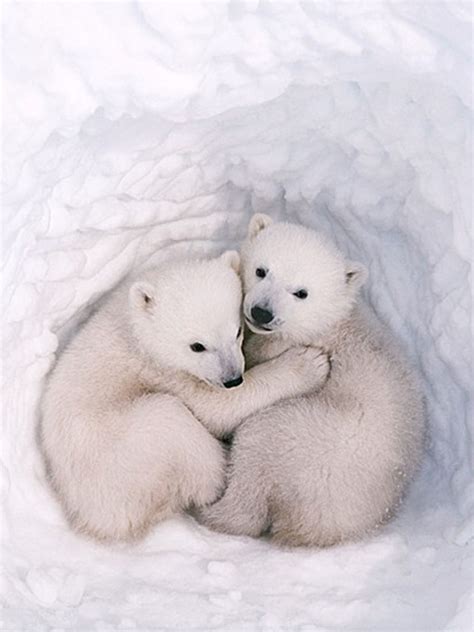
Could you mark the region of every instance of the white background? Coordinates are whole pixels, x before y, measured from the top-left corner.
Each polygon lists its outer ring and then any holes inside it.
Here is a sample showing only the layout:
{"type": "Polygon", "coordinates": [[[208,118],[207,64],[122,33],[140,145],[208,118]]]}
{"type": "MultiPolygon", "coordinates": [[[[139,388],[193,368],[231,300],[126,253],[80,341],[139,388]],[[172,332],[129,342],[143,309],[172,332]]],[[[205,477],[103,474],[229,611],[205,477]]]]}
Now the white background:
{"type": "Polygon", "coordinates": [[[4,630],[76,629],[289,630],[459,630],[471,627],[472,561],[468,542],[472,532],[472,471],[470,289],[471,227],[471,4],[454,2],[276,2],[173,3],[9,3],[4,6],[3,134],[4,148],[4,434],[1,461],[5,614],[4,630]],[[134,266],[183,253],[215,253],[241,242],[251,212],[259,210],[327,231],[348,254],[370,268],[368,299],[390,324],[423,374],[431,429],[423,469],[399,518],[375,539],[327,550],[279,551],[267,543],[212,534],[185,518],[164,523],[144,542],[134,547],[104,548],[72,535],[47,487],[35,442],[39,396],[58,346],[87,312],[87,307],[134,266]]]}

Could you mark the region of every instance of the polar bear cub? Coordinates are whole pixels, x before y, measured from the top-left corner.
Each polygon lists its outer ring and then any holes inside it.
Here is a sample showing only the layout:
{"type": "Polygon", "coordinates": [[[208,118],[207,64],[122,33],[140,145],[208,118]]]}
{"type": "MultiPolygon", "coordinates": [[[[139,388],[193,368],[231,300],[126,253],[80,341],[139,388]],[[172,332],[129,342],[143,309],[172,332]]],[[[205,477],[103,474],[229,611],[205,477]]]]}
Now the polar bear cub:
{"type": "Polygon", "coordinates": [[[300,349],[254,368],[242,377],[243,367],[241,316],[241,287],[238,275],[239,255],[229,251],[216,260],[187,261],[167,264],[124,282],[110,294],[63,351],[48,380],[41,407],[40,437],[50,479],[71,525],[78,531],[104,541],[133,539],[144,535],[153,524],[180,510],[213,502],[222,490],[225,462],[222,446],[216,438],[231,432],[243,418],[281,399],[301,393],[319,378],[307,377],[307,368],[320,358],[321,372],[327,371],[320,351],[300,349]],[[282,384],[288,363],[301,377],[282,384]]]}
{"type": "Polygon", "coordinates": [[[375,529],[393,515],[420,460],[424,430],[424,409],[417,378],[385,329],[358,299],[358,291],[367,276],[362,265],[347,261],[333,245],[309,228],[283,223],[273,223],[266,215],[255,215],[250,224],[248,238],[242,248],[245,320],[251,332],[245,344],[246,357],[250,366],[267,361],[295,345],[313,345],[323,348],[330,355],[331,367],[328,379],[307,395],[278,403],[249,417],[236,431],[232,448],[227,487],[222,499],[200,513],[201,520],[211,528],[228,533],[258,536],[266,531],[281,544],[325,546],[361,537],[375,529]]]}

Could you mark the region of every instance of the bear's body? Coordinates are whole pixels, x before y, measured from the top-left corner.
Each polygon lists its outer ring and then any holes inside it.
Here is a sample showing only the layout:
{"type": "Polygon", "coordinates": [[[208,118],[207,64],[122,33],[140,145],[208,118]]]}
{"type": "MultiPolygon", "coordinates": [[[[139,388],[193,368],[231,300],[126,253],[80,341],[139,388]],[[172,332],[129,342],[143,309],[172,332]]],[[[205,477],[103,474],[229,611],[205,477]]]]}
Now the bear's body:
{"type": "Polygon", "coordinates": [[[325,546],[361,537],[377,528],[393,515],[420,461],[424,431],[424,409],[417,378],[387,331],[357,299],[357,290],[364,277],[362,267],[344,261],[340,253],[309,229],[285,224],[271,224],[265,216],[256,216],[251,225],[249,238],[243,249],[244,284],[246,293],[244,309],[249,327],[260,332],[260,325],[252,320],[256,303],[269,314],[265,319],[265,327],[273,330],[268,335],[251,333],[245,343],[246,357],[250,366],[274,357],[296,344],[311,344],[325,349],[331,357],[331,374],[322,386],[303,396],[278,403],[248,418],[235,432],[226,492],[220,500],[200,514],[203,522],[214,529],[230,533],[257,536],[267,531],[281,544],[325,546]],[[254,278],[256,269],[266,271],[263,280],[257,283],[254,278]],[[307,296],[302,300],[295,294],[302,287],[307,296]]]}
{"type": "MultiPolygon", "coordinates": [[[[307,388],[309,379],[295,380],[282,390],[278,380],[286,370],[284,359],[266,363],[248,372],[243,385],[238,388],[222,388],[239,383],[243,367],[240,327],[241,288],[237,273],[238,257],[237,253],[227,253],[217,260],[183,262],[148,271],[139,281],[126,281],[111,293],[67,346],[50,375],[42,402],[40,437],[50,479],[71,524],[77,531],[104,541],[135,539],[143,535],[158,521],[189,506],[200,506],[215,500],[222,489],[225,466],[224,450],[216,438],[232,431],[242,418],[286,395],[290,397],[307,388]],[[190,347],[197,343],[206,345],[206,352],[193,351],[190,347]],[[225,409],[233,411],[228,415],[222,414],[225,409]]],[[[297,370],[308,366],[318,354],[299,351],[285,358],[297,370]]]]}

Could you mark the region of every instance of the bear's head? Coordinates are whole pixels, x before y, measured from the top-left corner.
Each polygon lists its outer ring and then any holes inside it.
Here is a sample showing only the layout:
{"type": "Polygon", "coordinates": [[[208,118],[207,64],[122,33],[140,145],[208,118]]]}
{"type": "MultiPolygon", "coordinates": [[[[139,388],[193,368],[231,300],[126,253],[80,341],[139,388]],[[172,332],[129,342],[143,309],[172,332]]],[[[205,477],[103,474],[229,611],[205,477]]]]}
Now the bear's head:
{"type": "Polygon", "coordinates": [[[323,334],[337,322],[350,314],[360,288],[366,277],[366,270],[361,264],[347,261],[334,245],[313,230],[302,226],[285,223],[273,223],[270,217],[257,213],[251,220],[247,238],[242,247],[241,271],[244,287],[244,315],[247,325],[253,332],[261,334],[281,333],[298,343],[308,343],[317,336],[323,334]]]}
{"type": "Polygon", "coordinates": [[[130,286],[129,297],[130,314],[134,333],[141,346],[158,366],[172,370],[186,372],[214,386],[232,387],[241,384],[244,365],[242,349],[241,307],[242,293],[238,274],[240,260],[237,252],[229,251],[217,258],[210,260],[190,260],[169,264],[146,273],[130,286]]]}

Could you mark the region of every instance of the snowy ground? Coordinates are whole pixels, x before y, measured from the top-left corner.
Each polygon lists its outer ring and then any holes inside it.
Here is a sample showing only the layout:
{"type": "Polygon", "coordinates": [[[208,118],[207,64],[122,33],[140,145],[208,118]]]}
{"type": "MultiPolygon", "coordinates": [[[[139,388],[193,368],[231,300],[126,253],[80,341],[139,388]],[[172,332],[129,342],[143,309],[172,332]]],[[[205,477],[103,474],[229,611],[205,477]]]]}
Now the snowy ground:
{"type": "Polygon", "coordinates": [[[15,3],[4,6],[4,302],[6,309],[4,379],[4,437],[1,460],[3,522],[3,630],[77,630],[162,629],[234,631],[272,630],[468,630],[472,624],[472,470],[470,292],[471,225],[471,163],[470,3],[445,2],[270,3],[251,1],[172,4],[15,3]],[[369,298],[403,340],[425,379],[430,419],[430,439],[423,470],[399,518],[378,537],[362,543],[321,551],[279,551],[264,542],[214,535],[186,518],[161,524],[146,541],[135,547],[102,548],[70,533],[46,485],[35,443],[38,399],[57,346],[87,312],[87,307],[134,266],[182,253],[217,252],[242,240],[250,213],[257,209],[327,230],[350,255],[367,263],[371,274],[369,298]]]}

